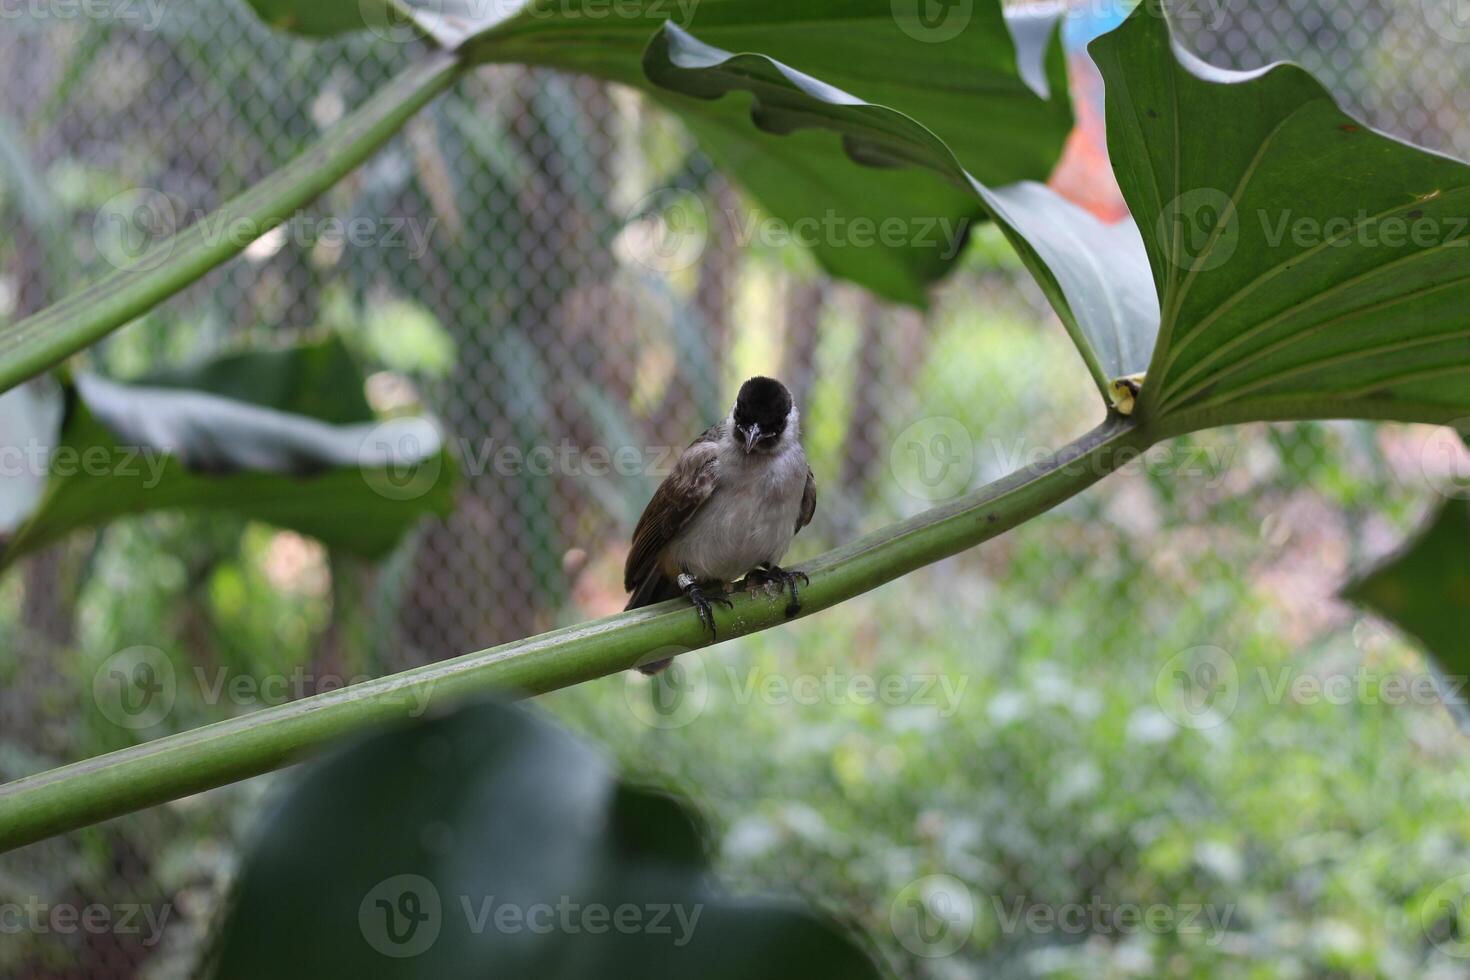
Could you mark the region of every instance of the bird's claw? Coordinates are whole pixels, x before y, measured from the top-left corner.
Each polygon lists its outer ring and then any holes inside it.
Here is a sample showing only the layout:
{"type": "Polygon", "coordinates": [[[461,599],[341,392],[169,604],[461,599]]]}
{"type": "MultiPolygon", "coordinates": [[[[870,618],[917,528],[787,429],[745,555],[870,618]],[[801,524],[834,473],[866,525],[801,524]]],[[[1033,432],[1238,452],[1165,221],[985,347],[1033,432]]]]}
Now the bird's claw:
{"type": "Polygon", "coordinates": [[[714,603],[726,608],[732,608],[733,604],[730,599],[722,595],[706,595],[702,589],[696,584],[691,584],[685,587],[685,592],[696,610],[702,625],[709,631],[712,642],[718,640],[718,636],[711,607],[714,603]]]}
{"type": "Polygon", "coordinates": [[[778,583],[781,591],[789,592],[790,600],[785,609],[786,618],[791,618],[800,612],[801,607],[797,581],[804,587],[810,585],[810,579],[806,573],[798,571],[788,571],[777,566],[768,564],[751,571],[747,576],[747,586],[763,587],[773,582],[778,583]]]}

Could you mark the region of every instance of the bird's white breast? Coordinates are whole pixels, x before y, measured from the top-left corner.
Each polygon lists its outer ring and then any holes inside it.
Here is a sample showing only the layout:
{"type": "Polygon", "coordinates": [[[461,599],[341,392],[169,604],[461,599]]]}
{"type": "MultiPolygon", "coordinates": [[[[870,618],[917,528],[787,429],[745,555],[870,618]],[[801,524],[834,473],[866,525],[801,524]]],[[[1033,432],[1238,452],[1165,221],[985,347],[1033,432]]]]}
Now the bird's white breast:
{"type": "Polygon", "coordinates": [[[794,441],[774,455],[747,454],[733,444],[721,448],[715,489],[666,551],[667,563],[702,580],[736,581],[760,563],[779,563],[795,534],[808,472],[808,462],[799,442],[794,441]]]}

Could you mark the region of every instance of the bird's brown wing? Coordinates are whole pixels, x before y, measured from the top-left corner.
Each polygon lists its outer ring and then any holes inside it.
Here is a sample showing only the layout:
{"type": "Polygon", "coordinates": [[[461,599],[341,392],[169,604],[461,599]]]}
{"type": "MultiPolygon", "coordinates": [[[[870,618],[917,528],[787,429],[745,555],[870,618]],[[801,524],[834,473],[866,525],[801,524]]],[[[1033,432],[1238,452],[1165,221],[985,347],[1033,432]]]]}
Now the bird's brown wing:
{"type": "Polygon", "coordinates": [[[806,479],[801,506],[794,533],[798,532],[810,523],[814,515],[816,504],[817,491],[813,472],[809,469],[806,479]]]}
{"type": "Polygon", "coordinates": [[[715,426],[705,432],[684,451],[647,506],[635,530],[625,569],[624,588],[632,593],[652,574],[657,573],[659,555],[707,499],[714,488],[720,426],[715,426]]]}

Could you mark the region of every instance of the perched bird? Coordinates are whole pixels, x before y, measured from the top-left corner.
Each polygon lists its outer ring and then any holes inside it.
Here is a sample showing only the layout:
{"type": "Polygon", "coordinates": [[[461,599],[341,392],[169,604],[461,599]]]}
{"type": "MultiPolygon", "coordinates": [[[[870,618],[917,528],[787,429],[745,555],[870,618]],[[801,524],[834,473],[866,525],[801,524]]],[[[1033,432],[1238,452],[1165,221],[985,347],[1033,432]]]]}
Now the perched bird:
{"type": "MultiPolygon", "coordinates": [[[[731,604],[724,594],[726,585],[744,576],[747,588],[776,582],[791,595],[786,614],[792,616],[801,609],[797,581],[807,582],[805,574],[785,571],[778,564],[796,533],[811,521],[816,505],[815,481],[800,440],[799,413],[788,389],[776,379],[756,377],[744,382],[729,417],[701,434],[681,455],[654,495],[637,525],[625,569],[624,587],[633,594],[625,609],[636,609],[681,595],[688,596],[712,638],[717,638],[710,603],[731,604]]],[[[646,673],[655,674],[669,664],[667,660],[639,668],[646,673]]]]}

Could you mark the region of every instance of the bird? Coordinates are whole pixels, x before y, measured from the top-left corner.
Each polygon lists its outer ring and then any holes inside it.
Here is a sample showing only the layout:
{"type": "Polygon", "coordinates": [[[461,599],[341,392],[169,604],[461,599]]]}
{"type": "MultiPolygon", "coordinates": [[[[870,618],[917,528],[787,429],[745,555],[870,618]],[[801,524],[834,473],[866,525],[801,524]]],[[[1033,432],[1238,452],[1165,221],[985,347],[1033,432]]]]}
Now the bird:
{"type": "MultiPolygon", "coordinates": [[[[688,597],[712,640],[718,640],[711,604],[730,606],[725,587],[744,577],[747,589],[777,584],[790,596],[785,612],[789,619],[800,611],[799,583],[810,584],[805,573],[788,571],[778,565],[796,534],[811,522],[816,508],[816,483],[800,438],[800,414],[787,387],[771,377],[757,376],[745,381],[727,418],[704,431],[682,452],[648,504],[635,529],[625,567],[624,588],[631,593],[627,611],[681,596],[688,597]]],[[[638,667],[650,676],[668,667],[670,659],[638,667]]]]}

